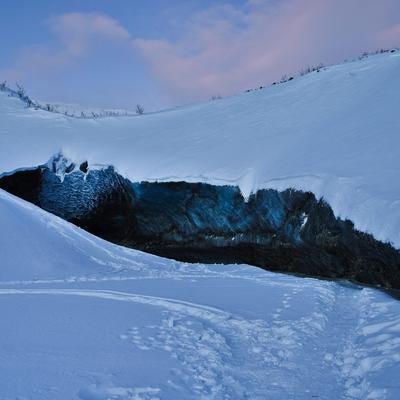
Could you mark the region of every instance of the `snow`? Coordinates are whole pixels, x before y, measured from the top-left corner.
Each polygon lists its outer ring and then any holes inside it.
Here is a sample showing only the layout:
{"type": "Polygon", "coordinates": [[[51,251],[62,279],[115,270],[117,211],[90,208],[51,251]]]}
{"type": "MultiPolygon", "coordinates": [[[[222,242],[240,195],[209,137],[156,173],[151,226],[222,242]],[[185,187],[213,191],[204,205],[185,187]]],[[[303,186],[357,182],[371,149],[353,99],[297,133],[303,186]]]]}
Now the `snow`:
{"type": "Polygon", "coordinates": [[[400,99],[400,52],[396,51],[330,67],[271,87],[215,101],[142,116],[83,120],[43,111],[24,108],[23,103],[0,92],[0,174],[44,163],[60,151],[77,163],[87,159],[91,165],[114,165],[119,172],[133,181],[178,180],[210,182],[216,184],[238,184],[246,197],[258,188],[284,189],[290,187],[313,191],[316,195],[325,197],[337,215],[352,220],[358,229],[373,233],[377,238],[400,246],[400,191],[399,187],[400,167],[398,160],[400,144],[400,121],[397,110],[400,99]]]}
{"type": "Polygon", "coordinates": [[[400,302],[377,290],[342,283],[278,274],[243,265],[209,265],[180,263],[110,244],[36,207],[0,190],[0,312],[2,317],[0,340],[0,399],[49,400],[75,399],[84,400],[277,399],[398,399],[400,395],[398,380],[400,369],[400,302]]]}
{"type": "MultiPolygon", "coordinates": [[[[266,399],[400,399],[400,302],[380,291],[343,282],[331,282],[272,273],[244,265],[209,265],[180,263],[108,243],[36,207],[0,190],[0,400],[47,400],[266,399]]],[[[245,197],[259,188],[285,189],[291,187],[312,191],[326,198],[338,216],[351,218],[357,227],[400,246],[400,166],[398,162],[400,121],[396,113],[400,98],[400,52],[394,52],[327,68],[276,86],[212,102],[141,116],[95,120],[67,118],[63,115],[25,108],[21,102],[0,92],[0,174],[44,164],[60,151],[77,165],[88,159],[90,168],[112,165],[131,181],[180,180],[239,185],[245,197]]],[[[303,227],[307,222],[307,215],[303,215],[303,227]]]]}

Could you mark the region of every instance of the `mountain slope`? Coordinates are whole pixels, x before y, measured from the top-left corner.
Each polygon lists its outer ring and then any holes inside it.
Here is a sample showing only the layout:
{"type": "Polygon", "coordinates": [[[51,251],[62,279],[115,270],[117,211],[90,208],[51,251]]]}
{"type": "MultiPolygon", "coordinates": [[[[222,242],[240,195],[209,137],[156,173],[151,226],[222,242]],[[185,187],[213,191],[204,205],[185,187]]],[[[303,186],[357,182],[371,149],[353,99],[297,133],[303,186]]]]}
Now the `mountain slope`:
{"type": "Polygon", "coordinates": [[[1,241],[0,310],[2,317],[2,332],[0,339],[0,399],[23,398],[33,400],[92,399],[219,399],[223,398],[258,399],[398,399],[400,392],[397,382],[400,367],[400,303],[379,291],[338,283],[274,274],[247,266],[192,265],[175,262],[109,244],[27,203],[0,190],[1,241]]]}
{"type": "Polygon", "coordinates": [[[324,196],[338,216],[350,218],[360,230],[373,233],[376,238],[400,246],[400,192],[396,184],[400,177],[398,158],[400,120],[397,115],[397,106],[400,101],[400,82],[398,78],[400,55],[398,51],[332,67],[275,86],[213,102],[138,117],[110,118],[99,120],[79,120],[45,112],[24,108],[23,104],[0,93],[0,174],[24,167],[33,167],[43,163],[60,150],[75,161],[88,160],[93,168],[95,164],[112,165],[131,181],[160,180],[238,184],[246,197],[257,188],[275,188],[280,190],[290,187],[311,191],[318,196],[324,196]]]}

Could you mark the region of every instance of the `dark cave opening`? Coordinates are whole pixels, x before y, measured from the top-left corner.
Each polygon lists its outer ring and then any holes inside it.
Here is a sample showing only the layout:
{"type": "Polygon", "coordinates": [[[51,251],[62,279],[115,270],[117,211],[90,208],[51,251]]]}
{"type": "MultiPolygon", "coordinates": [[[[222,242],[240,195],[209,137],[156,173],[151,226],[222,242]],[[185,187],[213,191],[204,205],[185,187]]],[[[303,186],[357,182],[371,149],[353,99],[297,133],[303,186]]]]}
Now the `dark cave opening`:
{"type": "Polygon", "coordinates": [[[56,165],[44,165],[35,169],[20,171],[0,177],[1,188],[77,225],[93,234],[115,243],[154,254],[186,262],[251,264],[265,269],[326,278],[339,278],[391,289],[400,289],[400,252],[389,244],[378,241],[368,234],[356,230],[351,221],[336,218],[330,206],[322,199],[317,199],[313,193],[290,189],[283,191],[264,189],[252,194],[246,202],[237,186],[218,186],[202,183],[172,182],[165,183],[153,182],[133,183],[119,175],[112,167],[91,170],[87,163],[83,163],[78,167],[66,163],[61,180],[56,165]]]}

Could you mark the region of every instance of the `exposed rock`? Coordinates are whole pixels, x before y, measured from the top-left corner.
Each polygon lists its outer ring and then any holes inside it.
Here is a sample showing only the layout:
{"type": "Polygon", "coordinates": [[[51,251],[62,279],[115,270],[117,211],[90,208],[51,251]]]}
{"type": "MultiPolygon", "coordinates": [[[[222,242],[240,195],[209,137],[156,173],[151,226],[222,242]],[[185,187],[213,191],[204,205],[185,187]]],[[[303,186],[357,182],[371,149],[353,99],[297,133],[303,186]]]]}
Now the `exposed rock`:
{"type": "Polygon", "coordinates": [[[200,183],[173,182],[169,183],[132,183],[116,173],[112,167],[98,170],[90,170],[87,163],[82,163],[79,168],[58,158],[55,164],[43,166],[35,170],[19,172],[0,178],[0,187],[84,228],[90,232],[113,242],[182,261],[216,263],[248,263],[268,269],[328,278],[344,278],[359,282],[390,288],[400,288],[400,253],[390,245],[376,240],[370,235],[355,230],[351,221],[336,218],[330,206],[323,200],[317,200],[312,193],[295,190],[261,190],[250,196],[247,203],[238,188],[233,186],[216,186],[200,183]]]}

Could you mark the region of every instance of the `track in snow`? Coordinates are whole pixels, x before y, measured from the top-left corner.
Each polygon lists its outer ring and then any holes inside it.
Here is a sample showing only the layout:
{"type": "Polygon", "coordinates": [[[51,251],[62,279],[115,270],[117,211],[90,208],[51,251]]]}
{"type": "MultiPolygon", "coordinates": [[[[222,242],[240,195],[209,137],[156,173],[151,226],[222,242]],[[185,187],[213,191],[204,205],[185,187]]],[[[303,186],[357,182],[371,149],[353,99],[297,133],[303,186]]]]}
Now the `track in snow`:
{"type": "MultiPolygon", "coordinates": [[[[380,386],[373,380],[382,369],[397,371],[400,359],[395,353],[400,347],[400,317],[389,312],[397,304],[390,300],[378,302],[374,300],[378,293],[370,289],[357,290],[342,287],[332,283],[315,281],[312,286],[303,286],[297,281],[284,289],[278,307],[271,311],[270,319],[250,319],[212,307],[181,300],[101,289],[38,289],[34,288],[14,289],[0,289],[0,296],[71,296],[137,304],[161,308],[160,323],[142,327],[132,326],[125,332],[120,332],[120,339],[143,352],[143,358],[150,352],[162,351],[178,362],[179,367],[172,370],[173,377],[168,384],[179,392],[184,389],[195,398],[224,399],[234,398],[247,399],[300,399],[304,398],[333,399],[388,399],[400,393],[400,388],[380,386]],[[303,316],[296,318],[289,311],[310,296],[312,302],[317,304],[316,308],[303,311],[303,316]],[[381,316],[383,312],[388,317],[385,324],[371,324],[369,320],[381,316]]],[[[103,384],[98,387],[83,388],[79,391],[81,399],[164,399],[161,388],[120,388],[103,384]]]]}

